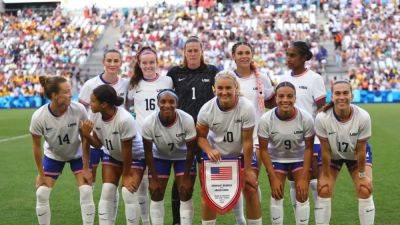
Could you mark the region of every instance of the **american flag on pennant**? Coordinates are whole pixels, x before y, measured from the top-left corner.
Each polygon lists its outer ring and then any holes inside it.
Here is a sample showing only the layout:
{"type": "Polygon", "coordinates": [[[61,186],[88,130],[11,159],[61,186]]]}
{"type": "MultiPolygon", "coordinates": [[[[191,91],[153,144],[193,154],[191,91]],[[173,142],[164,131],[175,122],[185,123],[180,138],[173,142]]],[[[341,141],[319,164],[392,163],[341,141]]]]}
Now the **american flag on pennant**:
{"type": "Polygon", "coordinates": [[[231,180],[232,178],[232,167],[211,167],[211,180],[231,180]]]}

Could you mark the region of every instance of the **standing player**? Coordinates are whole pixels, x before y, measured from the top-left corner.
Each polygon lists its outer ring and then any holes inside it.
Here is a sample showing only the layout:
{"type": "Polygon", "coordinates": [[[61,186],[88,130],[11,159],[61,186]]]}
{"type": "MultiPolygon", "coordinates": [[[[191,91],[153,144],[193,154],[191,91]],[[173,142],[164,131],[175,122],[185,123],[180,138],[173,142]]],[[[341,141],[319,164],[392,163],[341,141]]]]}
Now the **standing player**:
{"type": "MultiPolygon", "coordinates": [[[[258,120],[264,113],[266,105],[270,107],[274,104],[274,93],[272,84],[268,76],[259,73],[257,68],[253,60],[253,56],[254,52],[252,46],[246,42],[236,42],[232,48],[232,58],[234,59],[236,66],[235,74],[237,75],[237,79],[240,85],[241,89],[240,91],[242,95],[252,102],[254,107],[256,110],[255,125],[253,137],[253,150],[257,155],[258,163],[259,161],[259,157],[257,131],[258,120]]],[[[240,225],[245,224],[243,209],[243,197],[241,196],[234,210],[237,224],[240,225]]],[[[261,194],[260,189],[259,192],[261,194]]],[[[258,177],[258,170],[257,175],[258,177]]]]}
{"type": "Polygon", "coordinates": [[[276,88],[276,99],[277,107],[264,114],[260,120],[258,132],[260,147],[260,155],[267,170],[271,188],[271,195],[272,195],[270,208],[271,224],[283,225],[283,208],[284,186],[287,172],[291,172],[293,176],[296,186],[296,224],[300,225],[304,224],[308,224],[310,208],[308,198],[309,176],[313,152],[313,142],[314,136],[313,119],[310,114],[305,111],[294,106],[296,99],[296,91],[294,85],[288,82],[281,82],[276,88]]]}
{"type": "MultiPolygon", "coordinates": [[[[131,79],[127,100],[127,107],[128,109],[133,105],[137,123],[139,128],[139,132],[140,132],[146,117],[158,109],[156,101],[158,92],[163,89],[172,89],[172,81],[170,77],[164,76],[160,76],[157,72],[157,54],[151,47],[142,47],[138,52],[136,56],[136,62],[134,66],[134,75],[131,79]]],[[[139,204],[141,209],[141,218],[144,225],[150,225],[149,216],[148,189],[148,179],[146,171],[140,186],[137,192],[139,204]]]]}
{"type": "MultiPolygon", "coordinates": [[[[53,77],[42,77],[38,78],[44,90],[44,95],[52,101],[36,110],[32,117],[30,127],[33,143],[33,150],[38,173],[36,181],[36,195],[37,199],[36,206],[36,212],[39,224],[44,225],[50,225],[51,215],[49,203],[49,199],[51,191],[66,162],[70,164],[71,169],[75,175],[79,188],[82,219],[84,225],[92,225],[94,221],[95,206],[93,200],[91,183],[92,179],[88,165],[89,157],[89,152],[87,151],[82,155],[80,132],[79,129],[80,122],[87,119],[87,114],[83,105],[71,101],[71,86],[65,78],[57,76],[53,77]],[[41,145],[41,137],[44,136],[44,156],[42,160],[41,145]]],[[[83,140],[82,145],[87,144],[83,140]]]]}
{"type": "Polygon", "coordinates": [[[366,147],[367,141],[371,136],[371,120],[368,112],[355,105],[351,104],[352,97],[352,90],[349,81],[338,81],[334,83],[332,87],[332,99],[331,103],[324,107],[315,120],[316,135],[320,138],[322,153],[322,167],[318,181],[318,199],[316,207],[316,224],[328,225],[330,221],[331,211],[331,200],[336,179],[340,171],[343,164],[345,163],[355,185],[358,198],[360,225],[374,225],[375,209],[372,193],[372,156],[366,147]]]}
{"type": "MultiPolygon", "coordinates": [[[[129,84],[129,80],[119,77],[120,69],[122,65],[122,58],[120,53],[116,50],[111,49],[104,53],[103,60],[104,72],[99,75],[92,78],[85,82],[79,94],[79,102],[86,106],[89,113],[89,118],[91,115],[89,106],[90,102],[90,97],[94,89],[99,86],[104,84],[108,84],[112,86],[116,91],[119,97],[125,98],[127,94],[129,84]]],[[[91,148],[90,155],[90,161],[92,168],[93,182],[95,182],[97,168],[103,154],[103,150],[91,148]]],[[[115,210],[114,215],[114,224],[116,219],[119,199],[119,193],[117,190],[114,206],[115,210]]]]}
{"type": "MultiPolygon", "coordinates": [[[[306,111],[315,118],[318,109],[319,109],[326,103],[326,91],[323,79],[320,75],[305,67],[305,62],[310,60],[313,56],[308,45],[304,42],[300,41],[292,42],[287,50],[286,55],[287,66],[291,70],[289,74],[282,77],[281,82],[287,81],[293,84],[296,89],[296,99],[295,106],[306,111]]],[[[317,199],[317,190],[318,164],[317,157],[320,150],[320,146],[318,138],[315,138],[313,147],[314,155],[312,163],[312,176],[310,182],[310,186],[315,202],[317,199]]],[[[295,212],[296,200],[296,187],[291,172],[288,175],[290,186],[290,191],[291,201],[295,212]]]]}
{"type": "Polygon", "coordinates": [[[123,108],[118,106],[122,105],[124,100],[122,97],[118,97],[116,92],[110,85],[104,84],[94,89],[91,97],[90,104],[91,110],[95,113],[91,119],[94,122],[86,121],[82,124],[82,133],[85,139],[87,139],[91,145],[97,148],[104,146],[104,154],[102,164],[102,176],[103,184],[98,209],[100,225],[108,225],[112,223],[114,219],[113,215],[115,198],[121,175],[122,177],[122,196],[125,203],[126,224],[133,225],[138,224],[138,203],[135,193],[141,182],[144,170],[146,166],[145,161],[134,157],[143,154],[143,147],[141,144],[140,136],[137,132],[136,124],[131,114],[123,108]]]}
{"type": "MultiPolygon", "coordinates": [[[[237,157],[244,156],[244,168],[243,175],[245,182],[243,193],[246,201],[247,221],[248,225],[262,225],[260,202],[258,192],[258,185],[256,171],[258,169],[256,161],[253,157],[253,131],[255,124],[255,112],[252,103],[243,97],[239,96],[239,92],[240,88],[236,78],[235,74],[227,71],[222,71],[215,76],[215,91],[216,97],[207,102],[200,110],[197,123],[198,143],[199,147],[203,150],[203,157],[211,160],[215,162],[226,157],[237,157]]],[[[214,225],[216,222],[216,212],[209,207],[203,199],[202,204],[202,225],[214,225]]]]}
{"type": "Polygon", "coordinates": [[[151,220],[153,225],[164,225],[164,195],[172,165],[174,168],[175,180],[179,188],[180,206],[180,224],[185,225],[191,225],[193,222],[194,211],[192,197],[193,187],[195,180],[196,171],[194,159],[196,148],[196,131],[193,119],[190,115],[181,110],[177,109],[178,99],[177,95],[170,89],[165,89],[160,91],[157,97],[157,103],[160,109],[159,111],[153,113],[147,117],[143,125],[142,132],[147,164],[151,175],[150,179],[151,205],[150,210],[151,220]],[[154,142],[155,148],[153,146],[154,142]]]}
{"type": "MultiPolygon", "coordinates": [[[[184,56],[183,65],[174,67],[168,71],[167,76],[171,77],[173,82],[174,88],[179,98],[178,108],[190,114],[196,123],[198,113],[202,105],[214,97],[212,87],[214,83],[214,78],[218,70],[215,66],[206,64],[204,60],[203,51],[203,46],[198,37],[189,37],[184,46],[184,56]]],[[[173,224],[179,224],[180,215],[179,214],[179,195],[176,183],[175,182],[172,191],[172,200],[173,224]]]]}

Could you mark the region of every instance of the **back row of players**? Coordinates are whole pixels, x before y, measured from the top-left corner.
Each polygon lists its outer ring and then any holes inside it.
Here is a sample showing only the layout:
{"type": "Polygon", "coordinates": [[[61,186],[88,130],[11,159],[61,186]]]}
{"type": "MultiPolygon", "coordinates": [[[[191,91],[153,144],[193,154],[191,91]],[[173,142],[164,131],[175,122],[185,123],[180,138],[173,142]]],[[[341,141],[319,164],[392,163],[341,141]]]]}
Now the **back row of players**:
{"type": "MultiPolygon", "coordinates": [[[[199,161],[206,158],[216,162],[226,157],[243,157],[243,170],[245,183],[243,193],[246,203],[246,221],[243,210],[243,198],[239,199],[234,211],[237,224],[262,224],[260,202],[261,196],[257,181],[260,161],[266,166],[271,188],[270,218],[272,224],[283,224],[283,190],[286,177],[290,180],[290,193],[297,224],[308,224],[310,208],[308,198],[308,187],[314,192],[316,224],[329,224],[333,189],[340,168],[345,163],[354,181],[359,200],[359,212],[360,224],[373,224],[375,212],[372,196],[372,157],[367,141],[371,134],[371,121],[368,113],[359,107],[351,104],[352,94],[350,84],[346,81],[338,81],[332,85],[332,102],[325,105],[325,88],[322,77],[304,66],[313,56],[305,42],[293,42],[287,50],[287,65],[291,71],[275,88],[268,76],[259,73],[253,61],[253,49],[249,43],[237,42],[232,49],[232,56],[237,66],[236,70],[218,72],[215,66],[204,64],[202,43],[195,37],[190,37],[185,44],[183,65],[172,68],[165,77],[157,74],[157,53],[152,49],[144,46],[137,54],[137,61],[134,67],[135,76],[128,80],[118,77],[121,64],[121,54],[114,50],[106,52],[103,59],[104,73],[87,81],[82,88],[79,98],[80,103],[71,102],[71,87],[68,81],[61,77],[41,77],[40,81],[50,102],[40,108],[33,114],[30,129],[33,141],[33,149],[38,172],[36,193],[37,199],[36,212],[40,224],[50,224],[49,196],[57,178],[61,173],[65,163],[69,162],[78,183],[83,224],[94,224],[95,207],[92,194],[97,165],[102,161],[102,190],[98,208],[99,224],[115,224],[119,196],[118,187],[121,179],[127,224],[138,224],[141,217],[143,224],[164,225],[164,195],[171,169],[174,168],[175,181],[172,199],[179,204],[173,204],[174,224],[192,224],[194,212],[192,196],[196,173],[195,153],[199,161]],[[43,158],[41,148],[41,136],[45,138],[43,158]],[[146,190],[150,190],[150,211],[146,190]],[[125,109],[133,109],[136,119],[125,109]],[[264,113],[266,107],[273,109],[264,113]]],[[[216,213],[202,200],[202,224],[209,225],[216,224],[216,213]]]]}

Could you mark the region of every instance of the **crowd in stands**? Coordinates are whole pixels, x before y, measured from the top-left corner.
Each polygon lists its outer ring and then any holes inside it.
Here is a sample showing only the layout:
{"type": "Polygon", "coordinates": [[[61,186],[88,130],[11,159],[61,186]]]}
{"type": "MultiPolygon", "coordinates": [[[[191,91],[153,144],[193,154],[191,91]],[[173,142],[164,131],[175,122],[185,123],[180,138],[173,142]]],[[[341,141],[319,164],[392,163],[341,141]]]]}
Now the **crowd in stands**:
{"type": "Polygon", "coordinates": [[[58,8],[49,16],[40,15],[31,10],[18,11],[16,15],[8,14],[0,14],[0,97],[8,96],[12,97],[36,95],[40,90],[40,86],[38,80],[38,76],[43,75],[59,75],[69,77],[73,77],[78,73],[79,67],[85,63],[92,50],[95,42],[102,33],[105,27],[105,20],[98,15],[94,14],[85,17],[82,14],[76,15],[64,13],[58,8]]]}
{"type": "Polygon", "coordinates": [[[400,33],[398,29],[400,26],[400,5],[393,4],[392,1],[373,1],[377,3],[363,4],[355,4],[354,1],[347,4],[332,6],[332,10],[329,10],[329,17],[332,24],[331,30],[334,35],[335,41],[339,41],[338,45],[338,49],[335,53],[336,62],[337,66],[345,66],[348,72],[348,76],[353,84],[353,89],[370,90],[383,90],[400,89],[400,76],[399,72],[400,66],[400,33]]]}

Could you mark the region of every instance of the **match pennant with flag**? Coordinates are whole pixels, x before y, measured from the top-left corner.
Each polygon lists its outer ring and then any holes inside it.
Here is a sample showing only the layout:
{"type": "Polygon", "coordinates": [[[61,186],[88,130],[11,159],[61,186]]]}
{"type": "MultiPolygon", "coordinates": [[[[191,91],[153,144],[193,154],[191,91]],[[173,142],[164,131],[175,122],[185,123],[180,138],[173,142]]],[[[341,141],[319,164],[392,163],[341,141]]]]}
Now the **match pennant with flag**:
{"type": "Polygon", "coordinates": [[[211,167],[211,180],[231,180],[232,178],[232,167],[211,167]]]}

